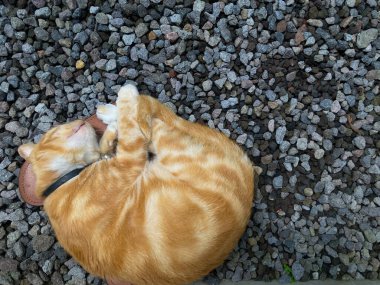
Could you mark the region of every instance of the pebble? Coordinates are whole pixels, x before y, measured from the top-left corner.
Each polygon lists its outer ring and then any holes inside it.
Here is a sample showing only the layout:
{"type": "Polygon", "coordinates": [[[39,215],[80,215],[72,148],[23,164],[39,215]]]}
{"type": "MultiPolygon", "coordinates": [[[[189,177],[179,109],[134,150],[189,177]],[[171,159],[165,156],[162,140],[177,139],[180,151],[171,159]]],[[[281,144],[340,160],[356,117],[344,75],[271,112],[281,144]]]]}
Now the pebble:
{"type": "Polygon", "coordinates": [[[97,13],[95,18],[97,23],[105,25],[107,25],[109,21],[109,19],[107,15],[104,13],[101,12],[97,13]]]}
{"type": "Polygon", "coordinates": [[[367,48],[369,44],[373,42],[377,38],[379,33],[378,29],[372,28],[371,29],[365,30],[359,33],[356,39],[356,43],[358,48],[362,49],[367,48]]]}
{"type": "MultiPolygon", "coordinates": [[[[136,29],[134,31],[137,37],[140,38],[148,32],[148,28],[145,23],[139,23],[136,27],[136,29]]],[[[125,43],[124,38],[123,39],[124,43],[127,45],[129,44],[125,43]]]]}
{"type": "Polygon", "coordinates": [[[275,178],[274,176],[273,183],[273,187],[277,189],[281,189],[283,186],[283,176],[276,176],[275,178]]]}
{"type": "Polygon", "coordinates": [[[125,45],[128,46],[132,45],[132,44],[134,41],[136,37],[135,34],[126,34],[128,35],[123,35],[122,39],[125,45]]]}
{"type": "Polygon", "coordinates": [[[323,27],[323,22],[321,20],[317,19],[308,19],[307,22],[310,25],[316,27],[323,27]]]}
{"type": "Polygon", "coordinates": [[[306,150],[307,148],[308,140],[305,138],[301,138],[297,139],[297,149],[300,150],[306,150]]]}
{"type": "Polygon", "coordinates": [[[223,109],[226,109],[236,105],[237,103],[238,105],[238,99],[236,98],[229,98],[229,99],[221,101],[221,105],[223,109]]]}
{"type": "Polygon", "coordinates": [[[324,157],[325,153],[326,152],[322,149],[317,149],[316,151],[315,149],[314,156],[317,160],[323,159],[322,158],[324,157]]]}
{"type": "Polygon", "coordinates": [[[282,144],[287,130],[286,127],[282,126],[281,126],[276,129],[275,137],[277,144],[281,145],[282,144]]]}
{"type": "Polygon", "coordinates": [[[52,246],[54,242],[54,238],[52,236],[42,235],[38,235],[33,238],[32,243],[33,249],[37,252],[42,252],[46,251],[52,246]]]}
{"type": "Polygon", "coordinates": [[[77,60],[76,63],[76,69],[78,69],[79,70],[84,68],[85,67],[85,63],[81,60],[77,60]]]}
{"type": "Polygon", "coordinates": [[[298,262],[295,262],[292,266],[292,272],[295,280],[300,281],[303,276],[305,271],[303,266],[298,262]]]}
{"type": "Polygon", "coordinates": [[[212,82],[211,80],[207,80],[203,82],[202,85],[204,91],[206,91],[206,92],[211,90],[212,86],[212,82]]]}
{"type": "Polygon", "coordinates": [[[358,136],[354,138],[353,141],[352,141],[355,146],[359,149],[365,149],[366,145],[366,141],[364,137],[362,136],[358,136]]]}
{"type": "Polygon", "coordinates": [[[341,106],[338,100],[334,100],[332,103],[331,107],[331,111],[334,113],[338,113],[341,109],[341,106]]]}

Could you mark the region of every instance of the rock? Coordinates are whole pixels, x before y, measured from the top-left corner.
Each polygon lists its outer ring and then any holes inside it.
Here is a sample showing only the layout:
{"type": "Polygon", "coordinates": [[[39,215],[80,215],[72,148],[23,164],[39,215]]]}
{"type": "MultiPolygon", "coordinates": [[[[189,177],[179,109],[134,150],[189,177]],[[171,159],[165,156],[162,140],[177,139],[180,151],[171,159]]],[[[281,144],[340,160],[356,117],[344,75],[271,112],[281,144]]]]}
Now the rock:
{"type": "Polygon", "coordinates": [[[356,0],[346,0],[346,3],[348,7],[352,8],[356,6],[356,0]]]}
{"type": "Polygon", "coordinates": [[[35,50],[29,43],[26,43],[22,45],[22,50],[23,52],[28,54],[32,54],[35,50]]]}
{"type": "Polygon", "coordinates": [[[294,81],[294,80],[296,77],[297,71],[295,71],[288,73],[286,76],[286,80],[289,81],[294,81]]]}
{"type": "Polygon", "coordinates": [[[20,30],[24,29],[25,25],[23,21],[20,19],[16,17],[11,17],[10,20],[12,28],[14,28],[16,30],[20,30]]]}
{"type": "Polygon", "coordinates": [[[239,135],[236,140],[236,142],[242,145],[244,145],[246,142],[248,137],[247,134],[241,134],[243,135],[239,135]]]}
{"type": "Polygon", "coordinates": [[[366,78],[369,80],[380,80],[380,70],[371,70],[367,73],[366,78]]]}
{"type": "Polygon", "coordinates": [[[332,103],[331,107],[331,111],[334,113],[338,113],[341,109],[341,106],[338,100],[334,100],[332,103]]]}
{"type": "Polygon", "coordinates": [[[117,65],[117,63],[115,59],[111,59],[106,63],[105,68],[105,70],[107,71],[111,71],[115,69],[116,69],[117,65]]]}
{"type": "Polygon", "coordinates": [[[214,82],[217,87],[219,88],[217,89],[222,89],[227,79],[228,78],[222,78],[220,79],[219,79],[214,82]]]}
{"type": "Polygon", "coordinates": [[[84,31],[80,31],[82,32],[77,33],[75,37],[74,38],[74,42],[78,42],[82,45],[85,45],[88,41],[89,37],[87,33],[84,31]]]}
{"type": "Polygon", "coordinates": [[[379,33],[378,29],[372,28],[371,29],[365,30],[359,33],[356,39],[356,43],[358,48],[363,49],[365,48],[377,38],[379,33]]]}
{"type": "Polygon", "coordinates": [[[45,0],[32,0],[33,5],[37,8],[41,8],[45,6],[46,4],[45,0]]]}
{"type": "Polygon", "coordinates": [[[126,34],[128,35],[123,35],[122,39],[125,45],[128,46],[133,45],[131,44],[135,41],[136,35],[134,34],[126,34]]]}
{"type": "Polygon", "coordinates": [[[195,11],[200,13],[204,10],[205,6],[205,2],[200,0],[195,0],[193,6],[193,11],[195,11]]]}
{"type": "Polygon", "coordinates": [[[277,96],[272,90],[267,90],[265,94],[268,100],[272,101],[276,100],[277,96]]]}
{"type": "Polygon", "coordinates": [[[13,272],[17,272],[17,270],[19,262],[17,260],[9,259],[11,258],[0,257],[0,271],[3,273],[13,272]]]}
{"type": "Polygon", "coordinates": [[[303,277],[305,270],[303,266],[298,262],[294,262],[296,263],[293,263],[292,268],[292,272],[295,280],[299,281],[303,277]]]}
{"type": "Polygon", "coordinates": [[[181,62],[174,67],[174,70],[179,73],[187,73],[190,69],[190,62],[186,61],[183,61],[181,62]]]}
{"type": "Polygon", "coordinates": [[[333,101],[330,99],[323,99],[320,103],[320,105],[323,109],[328,110],[330,110],[332,106],[333,101]]]}
{"type": "Polygon", "coordinates": [[[36,27],[34,30],[34,33],[38,41],[39,40],[44,41],[48,41],[49,39],[49,33],[47,31],[40,27],[36,27]]]}
{"type": "Polygon", "coordinates": [[[84,68],[85,67],[85,63],[81,60],[77,60],[76,63],[76,69],[78,69],[79,70],[84,68]]]}
{"type": "Polygon", "coordinates": [[[231,279],[233,282],[237,282],[242,280],[243,272],[244,272],[242,267],[239,264],[235,269],[235,271],[231,279]]]}
{"type": "Polygon", "coordinates": [[[32,213],[28,218],[28,223],[31,225],[39,224],[40,222],[40,217],[38,213],[36,212],[32,213]]]}
{"type": "Polygon", "coordinates": [[[144,23],[140,23],[136,26],[135,31],[135,33],[138,38],[142,37],[144,35],[148,32],[148,28],[146,24],[144,23]]]}
{"type": "Polygon", "coordinates": [[[256,14],[259,20],[263,20],[267,18],[267,11],[265,7],[263,6],[257,10],[256,14]]]}
{"type": "Polygon", "coordinates": [[[150,31],[152,32],[149,32],[148,37],[149,41],[156,40],[157,38],[157,36],[155,32],[154,31],[150,31]]]}
{"type": "Polygon", "coordinates": [[[202,83],[203,90],[207,92],[211,90],[212,86],[212,82],[211,80],[207,80],[202,83]]]}
{"type": "Polygon", "coordinates": [[[316,27],[323,27],[323,22],[321,20],[317,19],[308,19],[307,22],[310,25],[316,27]]]}
{"type": "Polygon", "coordinates": [[[54,242],[54,238],[52,236],[44,235],[38,235],[33,238],[32,243],[33,249],[37,252],[42,252],[46,251],[52,246],[54,242]]]}
{"type": "Polygon", "coordinates": [[[234,98],[230,98],[226,100],[221,101],[221,105],[223,109],[226,109],[231,107],[237,104],[238,104],[238,99],[233,97],[234,98]]]}
{"type": "Polygon", "coordinates": [[[43,7],[41,8],[40,8],[36,10],[35,11],[35,16],[38,17],[45,18],[49,18],[51,14],[51,11],[49,7],[43,7]]]}
{"type": "Polygon", "coordinates": [[[166,34],[165,35],[165,39],[166,39],[173,43],[177,40],[179,36],[178,33],[174,32],[170,32],[166,34]]]}
{"type": "Polygon", "coordinates": [[[26,276],[27,280],[31,283],[29,284],[36,285],[43,285],[44,283],[39,276],[33,273],[28,273],[26,276]]]}
{"type": "Polygon", "coordinates": [[[81,279],[85,278],[85,274],[83,270],[83,269],[78,266],[75,266],[71,268],[67,274],[70,276],[73,276],[78,278],[81,279]]]}
{"type": "Polygon", "coordinates": [[[282,126],[281,126],[277,128],[275,135],[275,137],[277,144],[281,145],[283,141],[287,130],[286,127],[282,126]]]}
{"type": "Polygon", "coordinates": [[[362,136],[358,136],[354,138],[353,141],[352,141],[355,146],[360,149],[365,149],[366,145],[366,141],[364,137],[362,136]]]}
{"type": "Polygon", "coordinates": [[[283,177],[281,176],[276,176],[275,178],[274,176],[273,183],[273,187],[276,189],[281,189],[283,185],[283,177]]]}
{"type": "Polygon", "coordinates": [[[344,203],[343,199],[336,196],[333,196],[330,200],[330,204],[332,207],[341,209],[346,207],[345,203],[344,203]]]}
{"type": "Polygon", "coordinates": [[[182,18],[180,14],[175,14],[169,17],[170,21],[170,22],[176,25],[180,25],[182,22],[182,18]]]}
{"type": "Polygon", "coordinates": [[[297,149],[300,150],[306,150],[307,148],[308,141],[307,138],[301,138],[297,139],[297,149]]]}
{"type": "Polygon", "coordinates": [[[101,24],[106,25],[108,24],[109,20],[108,16],[104,13],[100,12],[101,13],[97,13],[95,17],[97,23],[101,24]]]}
{"type": "Polygon", "coordinates": [[[326,152],[322,149],[317,149],[316,151],[315,149],[314,156],[317,160],[318,160],[322,159],[325,153],[326,152]]]}
{"type": "Polygon", "coordinates": [[[21,126],[19,122],[15,121],[13,121],[6,124],[5,127],[6,130],[16,134],[17,136],[21,138],[27,136],[28,134],[28,129],[25,128],[21,126]]]}

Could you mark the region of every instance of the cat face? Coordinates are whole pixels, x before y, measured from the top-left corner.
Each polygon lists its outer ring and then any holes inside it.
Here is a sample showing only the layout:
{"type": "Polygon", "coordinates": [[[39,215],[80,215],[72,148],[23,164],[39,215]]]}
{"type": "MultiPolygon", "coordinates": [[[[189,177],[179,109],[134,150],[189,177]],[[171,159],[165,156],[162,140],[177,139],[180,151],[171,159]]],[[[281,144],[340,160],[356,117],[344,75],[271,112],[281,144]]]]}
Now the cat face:
{"type": "Polygon", "coordinates": [[[73,122],[57,126],[48,131],[37,144],[29,143],[20,146],[18,149],[19,154],[27,161],[32,164],[33,170],[36,176],[37,190],[37,195],[41,189],[37,189],[50,184],[56,179],[72,170],[89,164],[99,159],[100,156],[97,138],[94,130],[91,125],[81,119],[73,122]]]}

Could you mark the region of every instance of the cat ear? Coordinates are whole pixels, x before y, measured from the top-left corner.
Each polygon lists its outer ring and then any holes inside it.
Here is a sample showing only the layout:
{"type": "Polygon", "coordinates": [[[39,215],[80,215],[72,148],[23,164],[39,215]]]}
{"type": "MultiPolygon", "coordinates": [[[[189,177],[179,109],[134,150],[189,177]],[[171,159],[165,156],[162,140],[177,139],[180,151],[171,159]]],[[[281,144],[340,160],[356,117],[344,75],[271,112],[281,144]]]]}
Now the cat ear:
{"type": "Polygon", "coordinates": [[[20,146],[19,145],[18,152],[22,158],[23,157],[27,161],[35,146],[35,144],[31,143],[26,143],[28,144],[24,144],[20,146]]]}

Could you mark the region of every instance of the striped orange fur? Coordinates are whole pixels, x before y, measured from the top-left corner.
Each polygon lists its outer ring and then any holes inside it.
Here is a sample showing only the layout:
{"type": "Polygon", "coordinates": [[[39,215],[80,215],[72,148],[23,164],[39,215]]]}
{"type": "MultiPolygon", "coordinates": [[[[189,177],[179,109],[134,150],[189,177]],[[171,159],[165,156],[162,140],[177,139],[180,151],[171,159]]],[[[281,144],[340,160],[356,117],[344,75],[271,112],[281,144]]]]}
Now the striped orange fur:
{"type": "Polygon", "coordinates": [[[86,270],[95,275],[138,284],[185,284],[200,278],[222,263],[237,243],[245,228],[250,215],[253,196],[254,168],[249,159],[237,145],[218,131],[181,119],[154,98],[140,95],[134,86],[128,85],[120,89],[116,106],[109,105],[98,107],[98,116],[109,125],[99,143],[91,126],[78,121],[59,126],[47,132],[38,144],[26,144],[19,147],[19,154],[31,163],[37,179],[37,194],[41,195],[44,190],[60,176],[75,168],[92,163],[75,178],[66,183],[46,198],[44,206],[60,243],[86,270]],[[117,142],[115,155],[107,159],[99,159],[101,154],[112,152],[115,138],[117,142]],[[148,160],[148,151],[156,154],[152,160],[148,160]]]}

